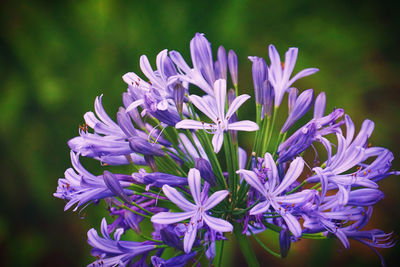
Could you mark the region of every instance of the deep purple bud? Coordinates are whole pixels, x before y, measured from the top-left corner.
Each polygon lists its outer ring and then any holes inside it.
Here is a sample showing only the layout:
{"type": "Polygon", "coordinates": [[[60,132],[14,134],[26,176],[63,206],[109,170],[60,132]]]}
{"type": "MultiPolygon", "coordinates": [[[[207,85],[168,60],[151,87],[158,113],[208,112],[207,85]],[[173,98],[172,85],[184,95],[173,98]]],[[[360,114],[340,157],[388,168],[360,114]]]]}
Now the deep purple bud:
{"type": "Polygon", "coordinates": [[[174,83],[170,85],[172,87],[173,97],[176,107],[179,113],[182,113],[183,104],[184,100],[184,97],[186,89],[183,85],[181,81],[178,78],[174,83]]]}
{"type": "Polygon", "coordinates": [[[313,143],[314,139],[317,129],[315,123],[311,123],[299,129],[283,143],[279,145],[278,152],[279,157],[277,161],[279,163],[285,162],[293,158],[302,152],[306,149],[313,143]]]}
{"type": "Polygon", "coordinates": [[[319,119],[319,118],[323,117],[324,113],[325,113],[326,101],[326,96],[324,92],[321,92],[317,97],[315,101],[314,108],[314,117],[315,119],[319,119]]]}
{"type": "Polygon", "coordinates": [[[161,239],[166,245],[177,248],[178,249],[183,251],[183,246],[182,242],[174,230],[172,225],[170,225],[160,230],[160,233],[161,239]]]}
{"type": "Polygon", "coordinates": [[[152,144],[146,140],[142,138],[138,137],[131,137],[128,139],[131,148],[134,152],[142,154],[146,156],[164,156],[164,151],[162,150],[162,146],[158,144],[152,144]]]}
{"type": "Polygon", "coordinates": [[[195,168],[199,170],[200,172],[201,177],[211,185],[214,186],[216,186],[216,178],[213,172],[212,167],[208,160],[200,158],[196,158],[195,161],[195,168]]]}
{"type": "Polygon", "coordinates": [[[300,94],[295,103],[293,108],[281,130],[281,133],[285,133],[292,125],[308,111],[311,106],[313,98],[313,89],[309,89],[300,94]]]}
{"type": "Polygon", "coordinates": [[[268,117],[270,117],[272,113],[273,104],[274,98],[275,97],[274,90],[271,84],[268,80],[265,80],[263,86],[263,101],[262,99],[264,114],[268,117]]]}
{"type": "Polygon", "coordinates": [[[225,48],[222,46],[221,45],[218,49],[217,56],[218,59],[216,63],[216,71],[218,68],[218,75],[216,75],[216,79],[223,79],[227,80],[227,54],[225,48]]]}
{"type": "Polygon", "coordinates": [[[252,67],[253,85],[254,83],[255,98],[256,104],[262,104],[263,99],[262,95],[263,93],[264,81],[268,79],[268,70],[267,65],[264,59],[263,58],[255,57],[249,57],[249,59],[253,62],[252,67]]]}
{"type": "Polygon", "coordinates": [[[104,171],[104,172],[103,176],[104,182],[110,191],[127,203],[131,203],[131,201],[124,191],[124,190],[118,180],[115,175],[108,171],[104,171]]]}
{"type": "Polygon", "coordinates": [[[238,82],[238,61],[236,53],[232,50],[229,50],[228,57],[228,64],[231,77],[232,81],[235,86],[237,86],[238,82]]]}
{"type": "Polygon", "coordinates": [[[282,229],[280,232],[279,237],[280,251],[282,258],[285,258],[287,255],[290,249],[291,244],[290,235],[290,231],[289,231],[286,229],[282,229]]]}
{"type": "Polygon", "coordinates": [[[153,185],[159,187],[161,187],[166,184],[174,187],[176,186],[183,185],[187,185],[188,181],[186,177],[181,177],[165,173],[157,173],[159,172],[148,173],[142,169],[137,173],[132,173],[132,178],[136,181],[143,184],[149,185],[153,185]]]}
{"type": "Polygon", "coordinates": [[[295,104],[297,97],[298,93],[298,89],[294,87],[293,87],[289,89],[288,98],[288,108],[290,114],[295,104]]]}

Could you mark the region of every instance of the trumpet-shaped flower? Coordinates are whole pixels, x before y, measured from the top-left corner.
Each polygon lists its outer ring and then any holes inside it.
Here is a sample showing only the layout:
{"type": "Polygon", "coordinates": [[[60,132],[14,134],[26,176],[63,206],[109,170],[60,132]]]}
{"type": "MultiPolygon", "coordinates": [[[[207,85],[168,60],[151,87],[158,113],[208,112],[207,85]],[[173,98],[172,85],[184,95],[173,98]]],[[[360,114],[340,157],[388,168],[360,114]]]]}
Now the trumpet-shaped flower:
{"type": "Polygon", "coordinates": [[[212,142],[215,153],[219,152],[223,142],[223,135],[224,131],[232,130],[243,131],[255,131],[259,128],[257,124],[247,120],[230,123],[229,119],[244,102],[250,98],[250,96],[245,94],[239,96],[235,98],[225,114],[226,90],[226,80],[220,79],[214,83],[214,88],[215,102],[211,101],[206,101],[205,99],[195,95],[191,95],[189,98],[192,103],[208,117],[214,122],[212,123],[206,123],[203,121],[197,121],[188,119],[178,122],[175,126],[176,128],[191,129],[202,129],[210,131],[214,135],[212,142]]]}
{"type": "Polygon", "coordinates": [[[270,44],[269,49],[269,55],[271,64],[269,68],[269,80],[274,88],[275,94],[275,107],[281,106],[280,105],[284,95],[287,90],[295,81],[299,79],[311,75],[319,70],[316,68],[308,68],[301,71],[294,76],[290,79],[292,73],[296,63],[298,51],[298,48],[289,48],[285,55],[285,61],[283,66],[279,54],[274,46],[270,44]]]}
{"type": "Polygon", "coordinates": [[[286,195],[281,194],[290,187],[297,179],[302,172],[304,167],[304,160],[300,157],[296,158],[291,164],[285,176],[279,184],[278,170],[271,154],[267,153],[265,155],[264,163],[267,170],[268,181],[263,185],[255,172],[246,170],[238,170],[237,173],[241,174],[244,179],[256,190],[264,196],[265,200],[254,206],[250,211],[250,215],[257,215],[266,212],[271,206],[285,221],[290,231],[297,237],[301,236],[302,232],[299,221],[292,214],[291,208],[306,204],[316,193],[312,190],[304,190],[298,193],[286,195]]]}
{"type": "Polygon", "coordinates": [[[208,198],[208,191],[205,186],[201,192],[201,181],[200,172],[196,169],[190,169],[188,176],[188,182],[191,194],[195,203],[194,204],[187,200],[175,189],[167,185],[162,186],[164,193],[168,198],[171,201],[184,211],[180,213],[165,212],[161,212],[153,216],[150,220],[154,223],[161,224],[173,224],[190,218],[190,222],[184,237],[184,250],[187,254],[190,252],[196,237],[197,229],[202,227],[204,222],[208,227],[218,232],[229,232],[233,230],[233,226],[228,222],[224,220],[210,216],[207,211],[211,209],[222,201],[228,194],[228,190],[217,191],[208,198]]]}

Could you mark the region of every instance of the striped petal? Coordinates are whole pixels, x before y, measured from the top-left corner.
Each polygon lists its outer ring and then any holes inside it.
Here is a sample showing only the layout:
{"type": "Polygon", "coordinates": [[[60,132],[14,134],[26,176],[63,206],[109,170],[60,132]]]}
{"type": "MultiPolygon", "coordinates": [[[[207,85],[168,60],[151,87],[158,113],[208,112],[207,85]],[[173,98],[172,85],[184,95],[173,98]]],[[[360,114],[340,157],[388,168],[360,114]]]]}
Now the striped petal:
{"type": "Polygon", "coordinates": [[[194,216],[196,212],[197,211],[190,211],[186,212],[179,213],[167,212],[160,212],[151,217],[151,222],[159,224],[172,224],[185,220],[194,216]]]}
{"type": "Polygon", "coordinates": [[[193,168],[189,170],[188,177],[188,182],[191,193],[196,204],[199,206],[201,205],[201,180],[200,173],[197,169],[193,168]]]}
{"type": "Polygon", "coordinates": [[[229,193],[227,190],[220,190],[211,195],[208,199],[204,204],[204,206],[203,206],[205,211],[211,209],[218,204],[223,200],[224,200],[229,193]]]}
{"type": "Polygon", "coordinates": [[[245,170],[238,170],[237,173],[241,175],[241,177],[245,179],[248,184],[249,184],[258,191],[265,196],[267,195],[267,192],[264,186],[261,182],[258,177],[253,171],[245,170]]]}
{"type": "Polygon", "coordinates": [[[177,206],[183,210],[186,211],[191,211],[196,209],[196,206],[184,198],[181,193],[180,193],[174,188],[168,185],[165,185],[162,187],[163,191],[168,198],[170,200],[177,206]]]}
{"type": "Polygon", "coordinates": [[[212,217],[206,214],[203,214],[203,218],[206,224],[211,228],[216,231],[221,232],[229,232],[233,231],[233,226],[228,222],[222,219],[218,218],[212,217]]]}

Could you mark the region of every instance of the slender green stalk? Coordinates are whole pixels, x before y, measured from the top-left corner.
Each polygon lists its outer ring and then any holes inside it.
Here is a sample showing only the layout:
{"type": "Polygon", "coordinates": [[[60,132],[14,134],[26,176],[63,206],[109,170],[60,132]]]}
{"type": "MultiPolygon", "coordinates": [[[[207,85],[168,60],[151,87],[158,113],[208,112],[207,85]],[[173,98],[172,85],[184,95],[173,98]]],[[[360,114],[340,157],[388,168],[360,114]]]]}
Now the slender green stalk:
{"type": "Polygon", "coordinates": [[[279,107],[274,107],[274,110],[272,118],[272,122],[270,128],[268,130],[268,135],[267,139],[264,139],[262,144],[263,152],[261,153],[268,151],[268,147],[271,140],[272,135],[274,128],[277,115],[279,109],[277,108],[279,107]]]}
{"type": "Polygon", "coordinates": [[[282,258],[282,256],[278,253],[275,252],[264,244],[257,236],[253,234],[251,230],[249,228],[249,230],[252,235],[252,236],[262,248],[272,255],[279,258],[282,258]]]}
{"type": "Polygon", "coordinates": [[[123,204],[122,206],[121,204],[121,207],[130,211],[136,214],[144,217],[149,219],[152,217],[147,215],[146,215],[132,209],[123,204]]]}
{"type": "Polygon", "coordinates": [[[222,257],[224,249],[224,240],[221,240],[221,247],[219,253],[219,258],[217,266],[220,267],[222,263],[222,257]]]}
{"type": "Polygon", "coordinates": [[[260,266],[256,257],[256,256],[246,235],[243,235],[241,230],[242,228],[240,224],[236,223],[234,223],[234,234],[235,236],[241,251],[249,267],[256,267],[260,266]]]}

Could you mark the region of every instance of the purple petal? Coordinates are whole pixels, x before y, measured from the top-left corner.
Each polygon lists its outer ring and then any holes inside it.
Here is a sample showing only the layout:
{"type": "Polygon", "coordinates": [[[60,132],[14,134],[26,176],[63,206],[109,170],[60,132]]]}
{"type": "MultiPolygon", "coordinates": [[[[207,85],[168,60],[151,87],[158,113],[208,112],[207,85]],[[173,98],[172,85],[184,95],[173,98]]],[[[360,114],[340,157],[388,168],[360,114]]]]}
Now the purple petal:
{"type": "Polygon", "coordinates": [[[289,48],[285,55],[285,64],[284,68],[283,75],[282,79],[285,81],[289,80],[292,73],[297,60],[298,48],[289,48]]]}
{"type": "Polygon", "coordinates": [[[148,56],[142,55],[140,58],[140,67],[142,71],[149,80],[150,80],[156,85],[161,88],[163,88],[163,84],[161,82],[160,84],[160,79],[155,75],[153,70],[151,66],[147,57],[148,56]]]}
{"type": "Polygon", "coordinates": [[[272,156],[269,152],[265,153],[264,160],[265,168],[267,169],[267,173],[269,189],[272,191],[275,187],[278,181],[278,172],[275,161],[274,161],[272,156]]]}
{"type": "Polygon", "coordinates": [[[309,68],[305,69],[296,74],[288,83],[288,86],[292,85],[295,81],[299,79],[313,74],[319,71],[319,69],[315,68],[309,68]]]}
{"type": "Polygon", "coordinates": [[[314,108],[314,116],[312,116],[316,119],[320,119],[319,118],[323,117],[324,113],[325,113],[326,101],[326,94],[323,92],[321,92],[317,97],[315,101],[314,108]]]}
{"type": "Polygon", "coordinates": [[[196,207],[195,205],[184,198],[181,193],[180,193],[174,188],[169,186],[169,185],[165,185],[162,187],[163,191],[168,198],[170,200],[177,206],[183,210],[186,211],[192,211],[196,209],[196,207]]]}
{"type": "Polygon", "coordinates": [[[229,130],[246,131],[255,131],[259,129],[259,127],[257,123],[247,120],[242,120],[244,121],[233,122],[235,123],[230,123],[228,126],[229,130]]]}
{"type": "Polygon", "coordinates": [[[353,139],[355,131],[355,127],[353,122],[350,117],[346,113],[345,117],[346,129],[346,142],[349,146],[353,139]]]}
{"type": "Polygon", "coordinates": [[[201,204],[201,180],[200,173],[197,169],[191,168],[188,174],[188,182],[191,193],[194,200],[197,206],[200,206],[201,204]]]}
{"type": "Polygon", "coordinates": [[[271,203],[269,202],[271,201],[266,201],[259,203],[250,210],[249,214],[251,215],[255,215],[260,214],[266,212],[269,208],[271,203]]]}
{"type": "Polygon", "coordinates": [[[271,64],[271,69],[274,69],[269,73],[272,74],[270,77],[272,76],[274,82],[280,81],[282,78],[282,71],[281,60],[279,54],[276,49],[274,45],[270,44],[272,45],[269,45],[269,56],[271,64]]]}
{"type": "Polygon", "coordinates": [[[246,170],[238,170],[236,173],[240,174],[242,178],[244,178],[248,184],[249,184],[258,191],[265,196],[267,195],[267,192],[264,186],[261,182],[257,175],[252,171],[246,170]]]}
{"type": "Polygon", "coordinates": [[[300,157],[298,157],[291,163],[289,168],[286,173],[286,174],[281,183],[274,191],[274,195],[278,195],[291,185],[298,178],[302,172],[304,167],[304,160],[300,157]]]}
{"type": "Polygon", "coordinates": [[[287,212],[281,211],[282,209],[277,203],[273,202],[271,203],[274,208],[282,217],[286,223],[289,229],[295,237],[300,237],[302,234],[302,230],[299,222],[291,213],[287,212]]]}
{"type": "Polygon", "coordinates": [[[225,118],[229,119],[236,111],[242,104],[250,98],[250,96],[246,94],[244,94],[235,98],[229,107],[229,108],[226,114],[225,118]]]}
{"type": "Polygon", "coordinates": [[[201,111],[208,117],[215,122],[217,121],[218,114],[214,112],[215,108],[214,108],[207,103],[206,100],[196,95],[193,95],[189,96],[190,101],[201,111]]]}
{"type": "Polygon", "coordinates": [[[175,126],[175,128],[180,129],[201,129],[210,128],[206,126],[210,125],[203,122],[188,119],[178,122],[175,126]]]}
{"type": "Polygon", "coordinates": [[[218,218],[212,217],[206,214],[203,214],[203,218],[206,224],[211,228],[216,231],[221,232],[229,232],[233,231],[233,226],[228,222],[222,219],[218,218]]]}
{"type": "Polygon", "coordinates": [[[208,199],[203,205],[205,211],[211,209],[225,199],[226,197],[229,193],[227,190],[221,190],[212,194],[208,199]]]}
{"type": "Polygon", "coordinates": [[[160,212],[151,217],[151,222],[159,224],[173,224],[187,219],[195,215],[196,211],[189,211],[187,212],[176,213],[170,212],[160,212]]]}
{"type": "Polygon", "coordinates": [[[197,225],[195,225],[196,227],[194,227],[186,232],[184,238],[184,249],[185,253],[189,253],[191,250],[196,237],[197,232],[197,225]]]}
{"type": "Polygon", "coordinates": [[[226,80],[220,79],[214,82],[214,93],[216,101],[218,113],[218,118],[221,120],[223,120],[225,112],[226,92],[226,80]]]}
{"type": "Polygon", "coordinates": [[[219,132],[215,133],[212,139],[212,143],[214,148],[214,152],[217,153],[219,152],[222,146],[223,142],[223,134],[222,132],[219,132]]]}

